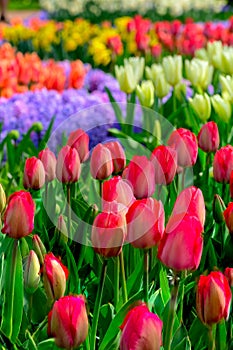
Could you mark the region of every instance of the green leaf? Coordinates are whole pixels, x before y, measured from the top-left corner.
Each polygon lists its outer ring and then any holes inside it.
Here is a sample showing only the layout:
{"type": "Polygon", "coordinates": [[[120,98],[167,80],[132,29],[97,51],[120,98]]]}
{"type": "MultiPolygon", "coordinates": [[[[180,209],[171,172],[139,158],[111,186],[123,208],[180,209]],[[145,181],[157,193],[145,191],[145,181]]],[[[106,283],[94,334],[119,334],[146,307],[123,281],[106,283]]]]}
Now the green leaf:
{"type": "Polygon", "coordinates": [[[188,337],[185,337],[184,339],[183,337],[183,340],[172,349],[176,350],[191,350],[191,345],[190,341],[188,337]]]}
{"type": "Polygon", "coordinates": [[[106,87],[105,86],[105,90],[107,93],[112,106],[117,120],[120,124],[123,124],[124,123],[124,119],[122,115],[122,112],[118,104],[115,100],[110,90],[106,87]]]}
{"type": "Polygon", "coordinates": [[[70,273],[69,274],[69,280],[68,278],[69,286],[69,292],[73,293],[78,291],[79,287],[79,278],[78,274],[77,265],[75,261],[74,257],[68,245],[65,245],[65,248],[67,256],[68,269],[70,273]]]}
{"type": "Polygon", "coordinates": [[[55,118],[54,116],[51,120],[49,125],[43,138],[40,143],[38,147],[40,152],[42,150],[45,148],[51,134],[55,119],[55,118]]]}
{"type": "Polygon", "coordinates": [[[222,321],[222,322],[216,325],[216,346],[218,350],[226,350],[227,338],[227,334],[226,325],[225,321],[222,321]]]}
{"type": "Polygon", "coordinates": [[[47,305],[47,298],[45,294],[43,289],[39,287],[33,295],[32,298],[32,322],[36,324],[37,324],[43,321],[43,319],[47,316],[48,310],[49,312],[47,305]]]}
{"type": "Polygon", "coordinates": [[[207,327],[205,327],[199,319],[200,318],[196,317],[193,322],[189,330],[189,337],[191,341],[191,343],[194,349],[199,349],[199,344],[201,344],[203,346],[208,338],[208,331],[207,327]]]}
{"type": "Polygon", "coordinates": [[[168,304],[167,303],[170,299],[170,290],[168,282],[167,274],[165,269],[161,267],[159,275],[160,282],[161,294],[164,305],[168,304]]]}
{"type": "Polygon", "coordinates": [[[38,349],[39,350],[56,350],[61,349],[56,346],[55,341],[54,339],[47,339],[47,340],[40,342],[37,347],[38,349]]]}

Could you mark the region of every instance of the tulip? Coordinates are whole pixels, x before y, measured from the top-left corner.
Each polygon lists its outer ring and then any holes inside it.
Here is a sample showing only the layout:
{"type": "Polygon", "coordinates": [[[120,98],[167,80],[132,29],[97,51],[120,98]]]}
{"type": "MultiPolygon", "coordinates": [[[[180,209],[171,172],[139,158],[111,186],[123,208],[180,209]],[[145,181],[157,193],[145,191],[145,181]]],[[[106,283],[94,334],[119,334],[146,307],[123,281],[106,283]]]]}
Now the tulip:
{"type": "Polygon", "coordinates": [[[183,82],[181,82],[177,84],[174,88],[174,93],[176,98],[181,102],[183,102],[183,101],[187,94],[187,84],[183,82]]]}
{"type": "Polygon", "coordinates": [[[25,289],[27,293],[32,294],[36,291],[39,285],[40,279],[40,274],[39,276],[40,270],[40,263],[38,258],[36,254],[33,250],[30,250],[29,254],[26,261],[24,271],[24,283],[25,289]]]}
{"type": "Polygon", "coordinates": [[[98,214],[95,219],[92,228],[92,233],[91,237],[92,245],[95,251],[99,254],[106,258],[118,256],[121,252],[123,243],[125,239],[126,233],[126,225],[125,218],[121,214],[117,213],[111,213],[103,212],[98,214]]]}
{"type": "Polygon", "coordinates": [[[41,161],[43,164],[45,172],[45,182],[50,182],[54,179],[56,178],[56,165],[57,161],[55,156],[54,153],[47,148],[46,148],[39,153],[38,157],[41,161]]]}
{"type": "Polygon", "coordinates": [[[230,202],[227,207],[224,211],[223,213],[226,225],[229,230],[229,231],[232,235],[233,231],[233,202],[230,202]]]}
{"type": "Polygon", "coordinates": [[[42,264],[43,266],[44,261],[44,257],[46,254],[46,249],[43,243],[38,235],[34,235],[32,239],[32,242],[34,250],[36,253],[39,259],[41,265],[42,264]]]}
{"type": "Polygon", "coordinates": [[[164,265],[177,271],[188,270],[196,270],[199,265],[202,253],[203,245],[203,239],[201,235],[203,228],[201,223],[199,219],[191,214],[186,214],[182,213],[170,217],[168,224],[166,226],[164,234],[160,242],[158,249],[158,257],[164,265]]]}
{"type": "Polygon", "coordinates": [[[133,350],[142,349],[159,350],[162,344],[162,329],[163,323],[158,316],[148,310],[147,304],[141,303],[141,305],[136,306],[128,312],[121,327],[122,332],[120,340],[120,350],[133,350]]]}
{"type": "Polygon", "coordinates": [[[220,65],[221,63],[220,70],[226,74],[228,74],[232,75],[233,73],[232,62],[233,58],[233,54],[232,50],[229,49],[225,47],[224,46],[221,55],[221,60],[220,65]]]}
{"type": "Polygon", "coordinates": [[[60,238],[62,242],[67,243],[68,239],[68,231],[66,223],[63,217],[63,215],[61,215],[58,217],[57,226],[55,232],[55,234],[57,234],[59,238],[60,241],[60,238]]]}
{"type": "Polygon", "coordinates": [[[90,170],[92,177],[99,180],[103,180],[110,176],[112,174],[113,170],[113,164],[111,152],[106,146],[100,143],[93,149],[90,162],[90,170]]]}
{"type": "Polygon", "coordinates": [[[7,208],[4,214],[4,226],[2,232],[7,234],[11,237],[17,239],[24,237],[28,235],[33,231],[34,227],[34,220],[35,206],[31,194],[25,191],[19,191],[14,193],[9,197],[8,204],[7,208]]]}
{"type": "Polygon", "coordinates": [[[152,81],[148,80],[149,81],[144,81],[141,83],[141,87],[140,85],[137,85],[136,89],[136,93],[139,99],[140,103],[143,107],[151,107],[154,103],[154,87],[152,81]]]}
{"type": "Polygon", "coordinates": [[[182,57],[178,55],[174,55],[176,56],[168,56],[163,58],[162,63],[163,68],[165,76],[166,79],[168,83],[174,87],[177,84],[181,81],[182,77],[182,57]]]}
{"type": "Polygon", "coordinates": [[[59,181],[67,184],[77,182],[80,176],[81,168],[80,161],[78,153],[75,148],[72,148],[68,145],[64,146],[64,148],[63,146],[58,155],[56,169],[56,174],[59,181]]]}
{"type": "Polygon", "coordinates": [[[212,121],[203,125],[199,132],[197,137],[198,141],[198,145],[200,149],[201,149],[205,152],[214,152],[218,149],[220,141],[218,127],[216,123],[212,121]]]}
{"type": "Polygon", "coordinates": [[[170,184],[173,180],[176,174],[177,166],[177,152],[173,149],[167,146],[162,145],[157,147],[153,150],[153,151],[150,159],[154,165],[155,169],[155,183],[157,184],[166,185],[170,184]]]}
{"type": "Polygon", "coordinates": [[[205,93],[204,94],[204,95],[199,94],[195,94],[194,98],[189,98],[189,102],[191,106],[197,115],[199,119],[203,122],[205,122],[210,118],[211,110],[211,104],[209,96],[205,93]]]}
{"type": "Polygon", "coordinates": [[[145,60],[144,57],[129,57],[128,59],[124,59],[124,63],[125,67],[131,66],[132,67],[133,75],[136,80],[136,86],[142,78],[143,76],[145,64],[145,60]]]}
{"type": "Polygon", "coordinates": [[[104,146],[108,148],[111,153],[111,156],[113,164],[113,171],[116,175],[117,174],[123,171],[126,165],[126,157],[124,149],[118,141],[111,141],[104,144],[104,146]]]}
{"type": "Polygon", "coordinates": [[[60,298],[65,295],[64,294],[66,289],[66,281],[68,278],[69,272],[67,268],[62,264],[60,260],[53,255],[53,253],[49,253],[45,255],[43,269],[43,275],[44,287],[47,295],[50,300],[56,300],[60,298]]]}
{"type": "Polygon", "coordinates": [[[2,213],[6,205],[6,197],[5,193],[1,184],[0,185],[0,214],[2,213]]]}
{"type": "Polygon", "coordinates": [[[226,76],[220,75],[220,77],[219,77],[222,89],[222,95],[223,95],[225,100],[229,100],[232,104],[233,100],[233,78],[230,76],[229,75],[225,77],[226,76]]]}
{"type": "Polygon", "coordinates": [[[230,196],[232,200],[233,198],[233,169],[230,174],[230,182],[229,180],[230,188],[230,196]]]}
{"type": "Polygon", "coordinates": [[[201,90],[206,90],[207,88],[211,83],[213,75],[213,66],[209,65],[208,61],[197,59],[199,58],[194,58],[191,60],[185,60],[185,69],[187,78],[194,87],[203,89],[201,90]]]}
{"type": "Polygon", "coordinates": [[[227,319],[229,315],[231,299],[231,291],[226,277],[220,272],[215,271],[206,276],[201,275],[198,283],[197,289],[196,302],[197,313],[202,322],[207,325],[210,326],[221,321],[223,319],[227,319]]]}
{"type": "Polygon", "coordinates": [[[219,120],[224,122],[227,123],[230,121],[232,110],[231,105],[229,101],[224,99],[219,95],[218,94],[211,97],[211,102],[215,111],[219,118],[219,120]]]}
{"type": "Polygon", "coordinates": [[[85,130],[79,129],[76,130],[70,133],[67,143],[67,145],[76,149],[79,155],[80,161],[81,163],[86,161],[88,159],[89,153],[89,138],[88,134],[83,131],[85,130]]]}
{"type": "Polygon", "coordinates": [[[229,145],[227,145],[218,150],[215,154],[213,164],[213,169],[214,179],[218,182],[225,183],[229,183],[230,179],[231,172],[233,169],[233,146],[229,145]]]}
{"type": "Polygon", "coordinates": [[[153,198],[145,198],[147,199],[138,200],[134,201],[130,207],[126,215],[127,227],[127,240],[136,248],[140,248],[145,249],[150,248],[157,245],[159,241],[160,241],[164,231],[164,224],[165,218],[163,206],[162,202],[157,200],[153,198]]]}
{"type": "Polygon", "coordinates": [[[213,66],[218,69],[221,70],[222,63],[222,59],[223,45],[221,41],[216,41],[212,42],[209,42],[207,43],[207,47],[208,59],[213,66]]]}
{"type": "Polygon", "coordinates": [[[132,66],[131,66],[128,64],[123,67],[124,66],[115,66],[115,70],[116,78],[117,79],[121,90],[126,93],[128,94],[133,92],[135,90],[137,83],[136,79],[134,75],[132,66]]]}
{"type": "Polygon", "coordinates": [[[156,96],[161,99],[168,95],[168,94],[170,91],[171,87],[166,80],[164,75],[162,72],[162,74],[158,76],[154,83],[155,93],[156,96]]]}
{"type": "Polygon", "coordinates": [[[233,287],[233,268],[227,267],[224,272],[224,274],[226,277],[231,288],[233,287]]]}
{"type": "Polygon", "coordinates": [[[45,172],[43,164],[40,160],[35,157],[31,157],[26,160],[24,170],[23,184],[25,189],[32,189],[37,190],[41,188],[44,185],[45,181],[45,172]]]}
{"type": "Polygon", "coordinates": [[[152,64],[151,67],[148,67],[148,66],[145,68],[146,78],[150,80],[155,84],[155,82],[162,73],[163,75],[163,67],[159,64],[152,64]]]}
{"type": "Polygon", "coordinates": [[[216,223],[220,224],[224,222],[224,217],[223,213],[226,208],[224,203],[222,199],[219,195],[215,194],[214,196],[213,207],[213,216],[216,223]]]}
{"type": "Polygon", "coordinates": [[[127,171],[124,175],[126,180],[128,180],[131,184],[133,189],[134,195],[137,199],[139,199],[147,197],[152,196],[155,190],[155,180],[154,182],[155,175],[155,171],[154,166],[151,161],[148,160],[146,156],[133,156],[133,157],[128,166],[127,171]]]}
{"type": "Polygon", "coordinates": [[[184,167],[188,167],[192,166],[196,163],[198,152],[198,146],[196,136],[189,130],[183,128],[179,128],[179,129],[173,131],[170,136],[167,143],[168,145],[169,146],[177,151],[177,162],[179,166],[184,167]]]}
{"type": "Polygon", "coordinates": [[[55,337],[55,344],[59,347],[64,348],[68,350],[76,348],[84,342],[87,336],[88,332],[88,319],[86,309],[84,296],[80,295],[70,295],[61,298],[55,302],[51,311],[48,318],[48,335],[55,337]]]}

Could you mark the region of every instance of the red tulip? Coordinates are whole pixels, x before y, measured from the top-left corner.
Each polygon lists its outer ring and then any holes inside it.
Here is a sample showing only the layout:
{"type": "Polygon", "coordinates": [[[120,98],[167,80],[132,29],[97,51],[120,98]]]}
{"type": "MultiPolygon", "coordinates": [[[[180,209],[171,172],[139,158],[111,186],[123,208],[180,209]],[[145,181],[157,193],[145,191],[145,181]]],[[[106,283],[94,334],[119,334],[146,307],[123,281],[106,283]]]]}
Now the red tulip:
{"type": "Polygon", "coordinates": [[[43,164],[40,160],[35,157],[31,157],[26,160],[24,170],[23,184],[25,189],[32,189],[37,190],[41,188],[44,185],[45,181],[45,172],[43,164]]]}
{"type": "Polygon", "coordinates": [[[48,319],[48,335],[55,337],[55,344],[59,347],[67,349],[67,350],[76,348],[84,342],[87,336],[88,332],[88,319],[86,309],[84,296],[80,295],[70,295],[61,298],[55,302],[52,309],[49,314],[48,319]]]}
{"type": "Polygon", "coordinates": [[[113,170],[113,163],[111,153],[109,149],[104,145],[99,143],[93,150],[91,157],[90,165],[90,169],[92,177],[99,180],[103,180],[107,178],[112,174],[113,170]]]}
{"type": "Polygon", "coordinates": [[[214,178],[217,182],[228,183],[229,184],[231,171],[233,170],[233,146],[229,145],[223,147],[215,153],[213,164],[213,170],[214,178]]]}
{"type": "Polygon", "coordinates": [[[173,269],[178,271],[187,270],[196,270],[199,265],[202,253],[203,245],[203,239],[201,235],[203,229],[199,219],[195,216],[188,214],[184,215],[183,213],[171,217],[165,229],[165,231],[158,248],[158,257],[162,262],[165,265],[173,269]]]}
{"type": "Polygon", "coordinates": [[[148,160],[146,156],[133,156],[133,157],[128,166],[126,171],[124,171],[124,175],[123,177],[131,183],[133,189],[134,195],[137,199],[139,199],[147,197],[152,196],[155,190],[155,170],[154,166],[151,161],[148,160]]]}
{"type": "Polygon", "coordinates": [[[139,248],[149,248],[154,246],[158,244],[162,237],[164,230],[164,223],[165,219],[163,206],[162,202],[157,200],[153,198],[147,198],[140,200],[136,200],[130,207],[126,215],[127,225],[127,239],[134,247],[139,248]]]}
{"type": "Polygon", "coordinates": [[[56,300],[60,298],[64,295],[66,288],[66,281],[68,278],[69,272],[67,268],[62,264],[60,260],[53,255],[53,253],[49,253],[44,256],[43,274],[43,278],[45,290],[47,295],[49,299],[54,300],[56,300]]]}
{"type": "Polygon", "coordinates": [[[218,127],[216,123],[212,121],[203,125],[197,137],[198,141],[198,146],[205,152],[213,152],[217,151],[220,142],[219,135],[218,127]]]}
{"type": "Polygon", "coordinates": [[[146,304],[142,303],[141,305],[136,306],[128,312],[121,327],[122,332],[120,342],[120,350],[135,350],[142,349],[159,350],[162,343],[162,329],[163,323],[158,316],[151,312],[149,310],[146,304]]]}
{"type": "Polygon", "coordinates": [[[8,204],[7,208],[4,215],[4,226],[1,232],[8,234],[10,237],[18,239],[28,235],[33,231],[34,227],[34,220],[35,206],[31,194],[25,191],[19,191],[14,193],[9,197],[8,204]]]}
{"type": "Polygon", "coordinates": [[[113,164],[113,168],[114,168],[113,172],[116,174],[123,171],[126,165],[126,156],[123,148],[119,142],[115,141],[111,141],[104,144],[104,146],[108,148],[110,150],[112,158],[113,164]]]}
{"type": "Polygon", "coordinates": [[[81,129],[78,129],[70,133],[67,143],[67,145],[76,149],[79,155],[80,159],[81,163],[82,162],[86,161],[89,155],[89,137],[87,133],[85,133],[85,131],[81,129]]]}
{"type": "Polygon", "coordinates": [[[178,157],[177,161],[178,165],[184,167],[188,167],[192,166],[196,163],[198,151],[198,148],[196,136],[189,130],[183,128],[179,128],[179,129],[173,131],[170,136],[167,143],[168,145],[169,146],[177,151],[177,155],[178,157]]]}
{"type": "Polygon", "coordinates": [[[197,287],[196,304],[197,309],[197,313],[202,322],[207,325],[211,325],[217,323],[223,319],[227,319],[229,314],[230,309],[231,297],[231,291],[226,277],[220,272],[215,271],[208,274],[210,275],[204,276],[205,275],[200,276],[199,282],[197,287]]]}
{"type": "Polygon", "coordinates": [[[63,183],[72,183],[77,182],[80,176],[81,168],[80,161],[78,153],[75,148],[71,148],[70,146],[66,145],[60,151],[58,155],[56,169],[56,174],[59,181],[63,183]]]}
{"type": "Polygon", "coordinates": [[[55,156],[54,153],[47,148],[46,148],[39,153],[38,157],[41,161],[43,164],[45,172],[45,182],[49,182],[56,178],[56,165],[57,161],[55,156]]]}
{"type": "Polygon", "coordinates": [[[233,169],[230,174],[230,178],[229,182],[230,186],[229,185],[230,189],[230,196],[232,200],[233,198],[233,169]]]}
{"type": "Polygon", "coordinates": [[[103,212],[98,214],[95,219],[92,228],[92,234],[91,239],[94,250],[99,254],[105,257],[111,257],[119,255],[122,249],[123,244],[126,236],[126,223],[124,217],[118,213],[109,213],[103,212]]]}
{"type": "Polygon", "coordinates": [[[223,213],[227,228],[228,228],[230,233],[232,234],[233,232],[233,202],[230,202],[227,207],[224,211],[223,213]]]}
{"type": "Polygon", "coordinates": [[[162,145],[157,147],[153,150],[153,151],[151,155],[151,160],[155,167],[155,184],[167,185],[171,183],[173,180],[176,174],[177,166],[177,152],[173,149],[172,148],[167,146],[162,145]]]}
{"type": "Polygon", "coordinates": [[[226,277],[229,283],[230,287],[233,287],[233,268],[227,267],[224,272],[224,274],[226,277]]]}

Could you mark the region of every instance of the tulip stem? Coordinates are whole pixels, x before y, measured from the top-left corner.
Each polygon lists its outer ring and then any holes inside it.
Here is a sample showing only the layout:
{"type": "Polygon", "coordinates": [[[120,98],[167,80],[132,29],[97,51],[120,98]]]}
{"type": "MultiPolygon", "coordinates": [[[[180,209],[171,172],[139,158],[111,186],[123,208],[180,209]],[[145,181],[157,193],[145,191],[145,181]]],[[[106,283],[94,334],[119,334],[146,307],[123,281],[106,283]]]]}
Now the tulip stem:
{"type": "Polygon", "coordinates": [[[171,297],[170,302],[168,315],[166,325],[165,333],[164,350],[170,350],[171,348],[172,336],[174,323],[175,319],[175,315],[177,300],[179,288],[179,279],[177,275],[175,273],[174,280],[174,285],[171,293],[171,297]]]}
{"type": "Polygon", "coordinates": [[[69,184],[67,184],[67,203],[68,219],[68,238],[71,239],[71,185],[69,184]]]}
{"type": "Polygon", "coordinates": [[[148,303],[148,298],[149,280],[149,251],[148,249],[144,249],[144,273],[143,277],[144,291],[144,300],[147,305],[148,303]]]}
{"type": "Polygon", "coordinates": [[[98,180],[99,182],[99,190],[100,200],[102,198],[102,194],[103,182],[102,180],[98,180]]]}
{"type": "Polygon", "coordinates": [[[119,282],[120,266],[119,257],[116,257],[114,261],[114,303],[116,309],[119,299],[119,282]]]}
{"type": "Polygon", "coordinates": [[[128,299],[127,292],[126,280],[125,276],[124,259],[123,255],[123,251],[122,250],[119,256],[120,260],[121,274],[122,290],[123,298],[123,302],[126,303],[128,299]]]}
{"type": "Polygon", "coordinates": [[[215,350],[215,340],[213,334],[213,327],[210,327],[208,331],[208,350],[215,350]]]}
{"type": "Polygon", "coordinates": [[[92,326],[90,338],[90,349],[95,350],[96,346],[96,337],[98,322],[100,311],[101,304],[104,286],[105,279],[107,270],[107,260],[105,259],[104,258],[101,270],[100,280],[98,286],[97,296],[96,297],[94,309],[93,316],[92,326]]]}

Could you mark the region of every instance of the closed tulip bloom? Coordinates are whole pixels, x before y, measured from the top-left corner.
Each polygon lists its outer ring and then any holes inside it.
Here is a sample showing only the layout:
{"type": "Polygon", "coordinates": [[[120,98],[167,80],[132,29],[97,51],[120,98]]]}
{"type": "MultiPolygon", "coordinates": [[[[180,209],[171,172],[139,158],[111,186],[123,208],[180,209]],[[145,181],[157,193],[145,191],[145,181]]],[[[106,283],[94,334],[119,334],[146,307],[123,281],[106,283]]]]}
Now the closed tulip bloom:
{"type": "Polygon", "coordinates": [[[149,81],[142,81],[141,85],[137,85],[136,89],[136,93],[139,99],[141,105],[145,107],[151,107],[154,103],[154,87],[152,81],[148,80],[149,81]]]}
{"type": "Polygon", "coordinates": [[[136,306],[128,312],[121,327],[122,332],[120,340],[120,350],[135,350],[142,349],[155,350],[159,350],[162,344],[162,331],[163,323],[158,316],[151,312],[149,310],[146,304],[142,303],[141,305],[136,306]]]}
{"type": "Polygon", "coordinates": [[[230,179],[230,176],[233,169],[233,146],[229,145],[227,145],[218,150],[215,154],[213,164],[213,172],[214,178],[217,182],[224,183],[229,183],[230,179]]]}
{"type": "Polygon", "coordinates": [[[39,285],[40,281],[40,263],[38,258],[36,254],[33,250],[31,250],[26,260],[24,268],[24,283],[25,289],[28,293],[33,294],[37,289],[39,285]]]}
{"type": "Polygon", "coordinates": [[[142,78],[143,76],[145,64],[145,58],[143,57],[130,57],[126,59],[124,59],[124,63],[125,67],[127,66],[131,66],[132,68],[134,78],[135,76],[136,82],[136,86],[142,78]]]}
{"type": "Polygon", "coordinates": [[[227,123],[230,121],[232,110],[231,103],[227,100],[221,97],[221,96],[217,94],[211,97],[211,102],[215,111],[219,118],[219,120],[224,122],[227,123]]]}
{"type": "Polygon", "coordinates": [[[202,126],[199,132],[197,137],[198,141],[198,145],[200,149],[201,149],[205,152],[216,152],[219,146],[220,141],[218,127],[216,123],[212,121],[210,121],[202,126]]]}
{"type": "Polygon", "coordinates": [[[189,102],[191,106],[200,120],[203,122],[205,122],[210,118],[211,110],[211,104],[209,96],[205,93],[203,95],[201,94],[195,94],[193,98],[189,98],[189,102]]]}
{"type": "Polygon", "coordinates": [[[31,157],[26,160],[24,169],[23,184],[25,189],[32,189],[37,190],[41,188],[44,185],[45,181],[45,172],[43,164],[39,159],[35,157],[31,157]]]}
{"type": "Polygon", "coordinates": [[[53,301],[58,299],[65,295],[64,294],[66,289],[66,281],[68,278],[69,272],[67,268],[62,264],[60,260],[53,255],[53,253],[49,253],[44,256],[43,275],[44,287],[47,295],[49,299],[53,301]]]}
{"type": "Polygon", "coordinates": [[[24,237],[28,235],[33,231],[34,227],[34,222],[35,206],[31,194],[25,191],[19,191],[14,193],[10,196],[8,201],[8,205],[4,214],[4,226],[2,232],[7,234],[11,237],[17,239],[24,237]]]}
{"type": "Polygon", "coordinates": [[[1,184],[0,185],[0,214],[2,213],[6,205],[6,197],[5,193],[1,184]]]}
{"type": "Polygon", "coordinates": [[[135,248],[140,248],[145,249],[150,248],[157,245],[161,239],[164,231],[164,223],[165,219],[164,210],[162,202],[157,200],[153,198],[148,198],[140,200],[136,200],[130,207],[126,215],[127,227],[127,241],[131,243],[135,248]]]}
{"type": "Polygon", "coordinates": [[[125,152],[121,144],[117,141],[111,141],[104,144],[104,146],[108,148],[110,150],[113,164],[113,171],[116,175],[117,174],[123,171],[126,165],[126,157],[125,152]]]}
{"type": "Polygon", "coordinates": [[[71,147],[67,145],[63,147],[62,148],[58,155],[56,169],[56,174],[59,181],[63,183],[72,183],[77,182],[80,176],[81,168],[80,160],[79,157],[78,153],[75,148],[71,148],[71,147]]]}
{"type": "Polygon", "coordinates": [[[118,213],[111,213],[103,212],[98,214],[95,219],[92,228],[92,233],[91,237],[92,245],[95,251],[99,254],[106,258],[111,257],[118,256],[122,250],[122,246],[125,240],[126,234],[126,224],[125,217],[118,213]]]}
{"type": "Polygon", "coordinates": [[[115,70],[116,78],[117,79],[121,90],[126,93],[131,93],[135,90],[137,83],[136,78],[134,75],[132,66],[131,66],[128,64],[124,65],[126,66],[115,66],[115,70]]]}
{"type": "Polygon", "coordinates": [[[231,288],[233,287],[233,268],[227,267],[224,272],[224,274],[226,277],[231,288]]]}
{"type": "Polygon", "coordinates": [[[67,143],[67,145],[76,149],[79,155],[80,161],[81,163],[86,161],[88,159],[89,153],[89,137],[87,133],[83,130],[82,129],[78,129],[70,133],[67,143]]]}
{"type": "Polygon", "coordinates": [[[229,100],[232,104],[233,100],[233,80],[232,76],[226,76],[220,75],[219,79],[221,84],[222,90],[222,95],[223,95],[225,99],[229,100]]]}
{"type": "Polygon", "coordinates": [[[155,168],[155,183],[157,184],[166,185],[170,184],[173,180],[176,174],[177,168],[177,153],[175,150],[168,146],[161,145],[161,146],[156,147],[153,151],[150,158],[155,168]]]}
{"type": "Polygon", "coordinates": [[[233,171],[232,169],[230,176],[230,182],[229,180],[230,188],[230,196],[232,200],[233,198],[233,171]]]}
{"type": "Polygon", "coordinates": [[[57,162],[55,154],[50,150],[47,148],[46,148],[39,153],[38,157],[41,161],[43,164],[45,172],[45,182],[50,182],[54,179],[56,178],[56,164],[57,162]]]}
{"type": "Polygon", "coordinates": [[[155,84],[155,82],[160,75],[163,74],[163,69],[162,65],[158,64],[152,64],[151,67],[148,67],[148,65],[145,69],[146,78],[150,80],[155,84]]]}
{"type": "Polygon", "coordinates": [[[164,265],[177,271],[188,270],[196,270],[199,266],[203,248],[203,239],[201,235],[203,229],[202,225],[197,217],[189,214],[184,215],[183,213],[172,216],[166,226],[164,234],[160,242],[158,249],[158,257],[164,265]]]}
{"type": "Polygon", "coordinates": [[[192,166],[196,163],[198,152],[198,146],[196,137],[191,131],[184,128],[180,128],[178,129],[173,131],[170,136],[167,143],[170,147],[176,150],[177,154],[177,162],[179,166],[184,167],[188,167],[192,166]]]}
{"type": "Polygon", "coordinates": [[[138,199],[149,197],[154,193],[155,189],[155,170],[154,166],[152,162],[148,160],[146,156],[133,156],[133,157],[128,166],[127,170],[124,175],[126,180],[127,180],[131,183],[135,197],[138,199]]]}
{"type": "Polygon", "coordinates": [[[199,59],[198,58],[194,58],[191,60],[185,60],[185,69],[187,78],[194,87],[203,89],[201,90],[206,90],[207,88],[211,83],[213,75],[213,66],[210,65],[208,61],[199,59]]]}
{"type": "Polygon", "coordinates": [[[220,272],[215,271],[206,276],[201,275],[197,286],[196,303],[197,313],[202,322],[207,325],[210,326],[219,322],[224,319],[227,319],[229,315],[231,299],[231,291],[226,277],[220,272]]]}
{"type": "Polygon", "coordinates": [[[90,170],[92,177],[99,180],[103,180],[107,178],[112,174],[113,170],[113,164],[111,152],[106,146],[100,143],[93,149],[90,162],[90,170]]]}
{"type": "Polygon", "coordinates": [[[33,235],[32,242],[34,250],[35,251],[37,255],[41,265],[43,265],[44,261],[44,257],[46,254],[46,249],[42,241],[38,235],[33,235]]]}
{"type": "Polygon", "coordinates": [[[55,344],[59,347],[69,350],[79,347],[85,340],[87,336],[88,332],[88,320],[85,303],[85,297],[81,295],[69,295],[61,298],[55,302],[51,311],[48,317],[48,335],[55,338],[55,344]]]}
{"type": "Polygon", "coordinates": [[[181,81],[182,77],[182,56],[178,55],[173,55],[175,56],[168,56],[163,58],[162,63],[163,68],[165,76],[166,79],[168,83],[174,87],[177,84],[181,81]]]}
{"type": "Polygon", "coordinates": [[[233,231],[233,202],[230,202],[227,207],[224,211],[223,213],[226,225],[229,230],[229,231],[232,235],[233,231]]]}

